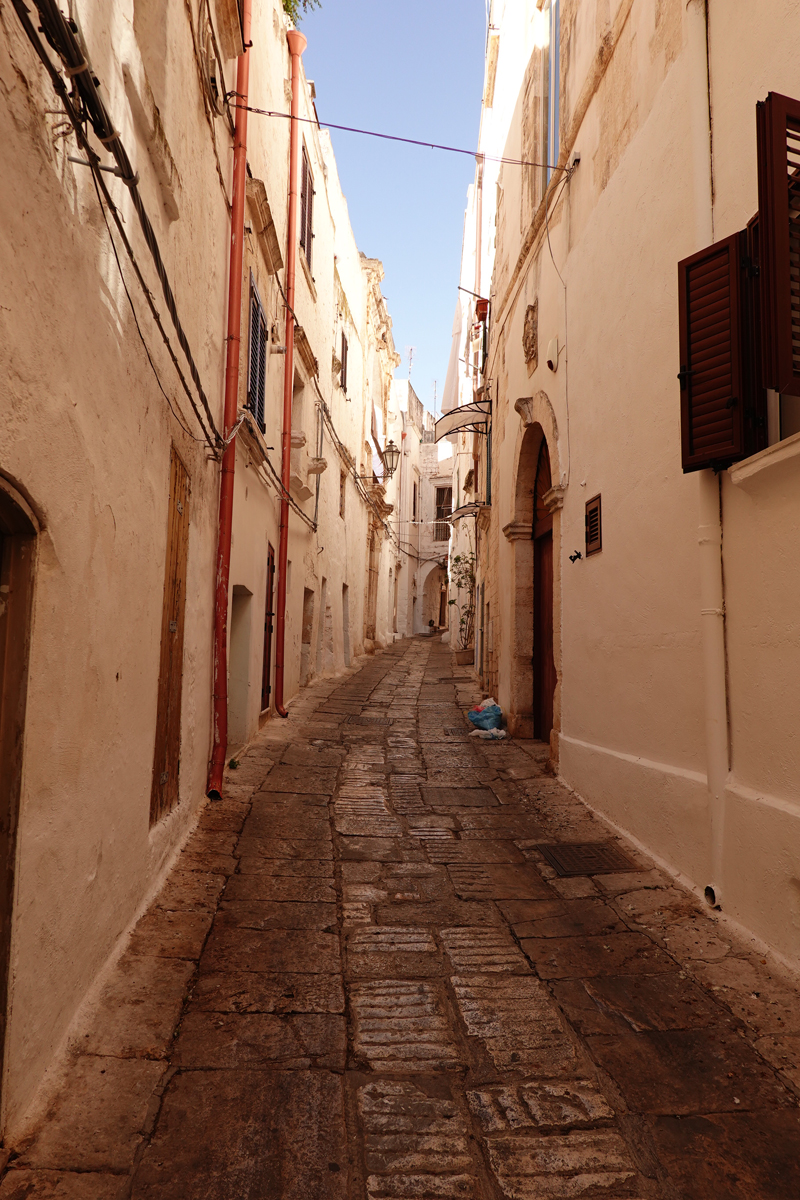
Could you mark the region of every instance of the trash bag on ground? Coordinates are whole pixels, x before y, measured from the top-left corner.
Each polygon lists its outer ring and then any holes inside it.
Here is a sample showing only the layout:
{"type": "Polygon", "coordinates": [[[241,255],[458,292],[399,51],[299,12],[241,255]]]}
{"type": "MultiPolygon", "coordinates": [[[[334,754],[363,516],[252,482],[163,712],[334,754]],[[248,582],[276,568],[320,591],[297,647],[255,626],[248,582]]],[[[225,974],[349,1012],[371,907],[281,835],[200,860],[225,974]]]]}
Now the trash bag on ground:
{"type": "Polygon", "coordinates": [[[500,728],[484,729],[474,728],[469,735],[471,737],[476,737],[483,740],[501,740],[507,737],[506,730],[500,728]]]}
{"type": "Polygon", "coordinates": [[[468,719],[478,730],[486,730],[499,729],[502,722],[502,710],[494,699],[490,697],[468,713],[468,719]]]}

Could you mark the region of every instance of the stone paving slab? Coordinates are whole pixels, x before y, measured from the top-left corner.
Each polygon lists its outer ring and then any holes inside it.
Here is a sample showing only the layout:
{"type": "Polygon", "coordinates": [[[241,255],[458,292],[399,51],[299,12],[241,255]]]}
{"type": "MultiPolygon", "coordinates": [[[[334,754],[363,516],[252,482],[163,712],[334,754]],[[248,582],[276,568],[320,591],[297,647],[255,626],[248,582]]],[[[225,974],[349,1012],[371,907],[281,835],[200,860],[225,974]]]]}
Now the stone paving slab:
{"type": "Polygon", "coordinates": [[[224,1070],[178,1073],[166,1091],[155,1134],[133,1178],[132,1200],[307,1200],[349,1200],[349,1176],[341,1075],[320,1071],[281,1072],[224,1070]]]}
{"type": "Polygon", "coordinates": [[[444,726],[467,730],[462,710],[481,696],[467,670],[453,683],[449,651],[433,639],[413,639],[362,661],[341,679],[313,683],[291,706],[288,722],[269,722],[228,772],[224,801],[206,806],[173,871],[70,1042],[64,1082],[39,1125],[16,1147],[0,1184],[0,1200],[499,1200],[796,1200],[800,1195],[800,999],[796,981],[747,943],[587,810],[547,769],[547,746],[512,739],[490,744],[442,735],[444,726]],[[637,869],[613,875],[558,878],[537,849],[538,843],[611,840],[629,854],[637,869]]]}

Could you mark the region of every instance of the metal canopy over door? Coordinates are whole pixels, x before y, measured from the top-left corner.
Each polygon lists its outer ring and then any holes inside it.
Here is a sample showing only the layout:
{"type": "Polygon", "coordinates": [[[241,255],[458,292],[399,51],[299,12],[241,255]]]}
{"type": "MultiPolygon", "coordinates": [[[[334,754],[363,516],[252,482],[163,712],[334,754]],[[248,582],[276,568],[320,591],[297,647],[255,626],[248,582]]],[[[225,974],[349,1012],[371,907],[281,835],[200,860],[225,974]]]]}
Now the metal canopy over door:
{"type": "Polygon", "coordinates": [[[0,1082],[3,1076],[3,1058],[7,1018],[8,982],[18,814],[22,769],[23,735],[25,718],[36,529],[34,518],[21,498],[0,485],[0,671],[0,1082]]]}
{"type": "Polygon", "coordinates": [[[261,699],[261,712],[266,711],[270,705],[271,683],[272,646],[273,623],[274,615],[273,607],[275,566],[275,553],[272,545],[268,543],[268,556],[266,590],[263,665],[261,699]]]}
{"type": "Polygon", "coordinates": [[[534,595],[533,615],[534,623],[533,652],[533,713],[534,737],[549,743],[553,722],[553,703],[556,681],[553,640],[553,519],[543,499],[552,486],[550,461],[546,441],[543,439],[539,453],[534,494],[534,516],[532,533],[534,541],[533,587],[534,595]]]}
{"type": "Polygon", "coordinates": [[[152,825],[178,804],[185,606],[188,546],[190,485],[188,473],[173,446],[171,452],[170,486],[164,594],[163,601],[157,716],[150,815],[152,825]]]}

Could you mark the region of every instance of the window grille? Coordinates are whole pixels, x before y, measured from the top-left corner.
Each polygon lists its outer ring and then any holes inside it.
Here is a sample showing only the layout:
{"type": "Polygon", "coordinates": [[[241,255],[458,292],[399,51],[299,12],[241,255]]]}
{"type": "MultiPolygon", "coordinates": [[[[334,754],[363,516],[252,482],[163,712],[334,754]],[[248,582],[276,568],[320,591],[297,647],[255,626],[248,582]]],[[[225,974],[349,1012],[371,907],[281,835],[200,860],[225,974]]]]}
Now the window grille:
{"type": "Polygon", "coordinates": [[[261,432],[265,432],[265,386],[268,331],[264,311],[254,285],[251,280],[251,291],[247,407],[255,417],[261,432]]]}

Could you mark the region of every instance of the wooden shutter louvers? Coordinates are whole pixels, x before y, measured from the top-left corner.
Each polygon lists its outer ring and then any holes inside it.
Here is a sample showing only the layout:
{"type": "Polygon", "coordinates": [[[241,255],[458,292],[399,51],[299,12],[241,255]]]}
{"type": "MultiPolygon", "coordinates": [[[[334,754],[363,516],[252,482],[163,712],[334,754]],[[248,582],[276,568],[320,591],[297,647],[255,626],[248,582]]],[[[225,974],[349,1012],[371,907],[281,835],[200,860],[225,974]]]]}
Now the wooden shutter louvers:
{"type": "Polygon", "coordinates": [[[721,468],[744,456],[744,427],[742,305],[741,275],[747,247],[745,235],[737,233],[679,263],[680,380],[681,390],[682,456],[684,472],[710,467],[721,468]]]}
{"type": "Polygon", "coordinates": [[[760,272],[762,318],[763,380],[765,386],[789,395],[800,395],[800,102],[771,92],[766,101],[757,105],[757,133],[760,241],[761,245],[760,272]]]}

